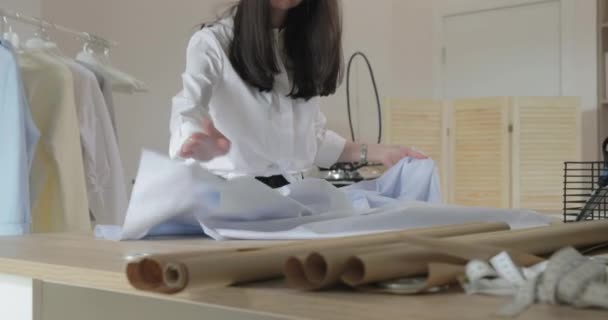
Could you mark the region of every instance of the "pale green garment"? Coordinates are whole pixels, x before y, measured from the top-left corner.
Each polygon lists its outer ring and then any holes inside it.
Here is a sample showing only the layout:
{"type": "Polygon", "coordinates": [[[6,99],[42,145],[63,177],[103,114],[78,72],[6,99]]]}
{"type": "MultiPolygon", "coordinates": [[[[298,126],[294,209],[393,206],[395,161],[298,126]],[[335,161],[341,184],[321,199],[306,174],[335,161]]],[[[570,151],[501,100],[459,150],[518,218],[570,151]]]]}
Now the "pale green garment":
{"type": "Polygon", "coordinates": [[[18,58],[28,99],[34,120],[41,133],[41,137],[33,164],[31,185],[33,189],[34,197],[32,208],[32,228],[34,232],[60,232],[87,231],[91,228],[80,137],[78,119],[74,99],[74,85],[71,72],[66,66],[43,53],[33,51],[20,54],[18,58]]]}

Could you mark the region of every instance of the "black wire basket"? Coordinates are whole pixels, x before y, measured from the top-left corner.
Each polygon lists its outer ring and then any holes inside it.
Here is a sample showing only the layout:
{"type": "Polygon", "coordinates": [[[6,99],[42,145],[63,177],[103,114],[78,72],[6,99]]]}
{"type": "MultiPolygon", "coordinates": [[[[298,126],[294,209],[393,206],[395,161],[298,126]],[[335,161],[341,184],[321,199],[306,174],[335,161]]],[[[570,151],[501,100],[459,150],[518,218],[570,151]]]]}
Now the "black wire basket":
{"type": "Polygon", "coordinates": [[[601,161],[595,162],[565,162],[564,167],[563,218],[565,222],[574,222],[586,220],[591,220],[608,219],[608,169],[605,162],[601,161]]]}

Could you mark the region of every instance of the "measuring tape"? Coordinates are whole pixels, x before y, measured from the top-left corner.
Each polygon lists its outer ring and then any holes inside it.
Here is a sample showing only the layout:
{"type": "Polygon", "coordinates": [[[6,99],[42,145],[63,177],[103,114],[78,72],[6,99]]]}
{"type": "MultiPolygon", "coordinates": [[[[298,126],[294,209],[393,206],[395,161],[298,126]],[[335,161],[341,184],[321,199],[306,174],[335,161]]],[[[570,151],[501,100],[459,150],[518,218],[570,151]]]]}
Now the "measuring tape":
{"type": "Polygon", "coordinates": [[[604,260],[588,258],[572,248],[566,248],[557,252],[547,261],[528,268],[518,268],[508,254],[504,252],[491,259],[489,263],[477,260],[469,262],[466,268],[466,278],[460,281],[467,294],[514,295],[514,300],[499,310],[498,315],[512,317],[518,315],[536,302],[552,304],[564,304],[579,307],[592,307],[608,309],[608,269],[604,260]]]}
{"type": "Polygon", "coordinates": [[[520,270],[515,264],[510,257],[507,252],[503,252],[490,259],[490,263],[495,270],[501,278],[505,279],[514,286],[517,287],[521,286],[527,282],[520,270]]]}
{"type": "Polygon", "coordinates": [[[516,288],[507,279],[501,278],[494,268],[489,264],[483,261],[473,260],[466,265],[466,278],[460,281],[466,293],[470,294],[481,293],[491,295],[510,296],[515,294],[516,288]]]}

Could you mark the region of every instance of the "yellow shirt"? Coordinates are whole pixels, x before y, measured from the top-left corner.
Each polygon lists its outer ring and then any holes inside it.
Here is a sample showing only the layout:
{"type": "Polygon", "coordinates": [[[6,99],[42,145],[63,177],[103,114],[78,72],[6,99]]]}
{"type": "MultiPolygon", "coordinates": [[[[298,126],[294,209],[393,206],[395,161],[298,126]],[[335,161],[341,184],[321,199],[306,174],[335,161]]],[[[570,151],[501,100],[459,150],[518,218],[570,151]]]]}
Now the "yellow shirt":
{"type": "Polygon", "coordinates": [[[53,232],[86,231],[91,229],[81,145],[79,133],[78,121],[74,99],[74,89],[72,75],[67,67],[49,56],[41,52],[29,52],[19,55],[19,63],[26,92],[35,124],[41,132],[41,137],[37,147],[31,174],[32,198],[32,232],[53,232]]]}

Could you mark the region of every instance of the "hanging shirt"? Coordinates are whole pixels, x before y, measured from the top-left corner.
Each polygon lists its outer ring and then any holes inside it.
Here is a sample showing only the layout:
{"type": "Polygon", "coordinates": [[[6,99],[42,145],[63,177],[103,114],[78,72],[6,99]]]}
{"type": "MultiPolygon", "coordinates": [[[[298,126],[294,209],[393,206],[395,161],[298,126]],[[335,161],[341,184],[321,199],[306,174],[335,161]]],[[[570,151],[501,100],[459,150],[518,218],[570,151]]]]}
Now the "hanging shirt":
{"type": "Polygon", "coordinates": [[[116,137],[118,137],[115,115],[114,107],[114,103],[112,90],[112,86],[109,80],[96,66],[80,61],[76,62],[80,64],[85,67],[93,73],[97,79],[98,84],[100,88],[104,98],[105,105],[108,111],[112,124],[114,132],[116,137]]]}
{"type": "Polygon", "coordinates": [[[119,224],[123,222],[128,203],[124,174],[116,138],[110,116],[97,80],[94,74],[83,66],[67,59],[58,59],[70,69],[74,78],[74,84],[75,100],[79,122],[89,205],[96,223],[111,224],[119,224]]]}
{"type": "Polygon", "coordinates": [[[30,198],[30,171],[34,155],[35,148],[39,138],[39,132],[34,123],[22,84],[20,73],[15,56],[9,43],[0,41],[0,145],[3,149],[0,153],[0,210],[0,236],[27,234],[30,230],[31,217],[30,198]]]}
{"type": "Polygon", "coordinates": [[[89,207],[87,196],[78,121],[74,99],[74,85],[72,75],[67,67],[41,52],[32,51],[18,55],[18,60],[23,75],[24,85],[34,120],[41,133],[41,138],[37,148],[32,170],[32,187],[34,194],[32,217],[33,232],[55,232],[86,231],[90,230],[89,207]]]}
{"type": "Polygon", "coordinates": [[[325,129],[326,120],[321,112],[318,96],[309,100],[289,98],[291,84],[282,59],[278,59],[280,66],[280,73],[276,75],[273,91],[263,92],[243,81],[231,64],[228,54],[233,35],[233,20],[231,17],[196,32],[188,44],[186,69],[182,76],[184,89],[173,99],[173,107],[171,119],[171,133],[170,154],[172,158],[178,158],[182,146],[192,134],[203,131],[201,122],[204,117],[209,116],[218,130],[224,134],[231,142],[231,149],[226,155],[201,164],[206,168],[219,175],[229,178],[240,176],[268,176],[305,171],[315,165],[329,167],[336,162],[344,149],[345,139],[333,132],[325,129]]]}

